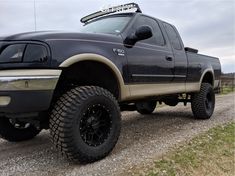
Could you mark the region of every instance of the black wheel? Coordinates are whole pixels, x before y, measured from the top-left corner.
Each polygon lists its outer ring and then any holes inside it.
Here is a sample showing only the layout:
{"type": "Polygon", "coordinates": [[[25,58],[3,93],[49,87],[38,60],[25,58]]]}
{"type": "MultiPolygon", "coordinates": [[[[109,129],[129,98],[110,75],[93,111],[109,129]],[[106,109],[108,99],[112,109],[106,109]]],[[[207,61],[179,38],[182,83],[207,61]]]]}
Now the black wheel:
{"type": "Polygon", "coordinates": [[[8,118],[2,117],[0,117],[0,137],[8,141],[13,142],[18,142],[28,140],[33,138],[38,134],[39,134],[41,130],[35,129],[37,128],[28,123],[19,122],[15,122],[14,120],[8,118]]]}
{"type": "Polygon", "coordinates": [[[212,115],[214,110],[215,104],[215,96],[213,88],[211,84],[207,83],[202,83],[201,87],[200,92],[193,94],[191,100],[191,106],[193,113],[195,117],[195,118],[202,119],[209,119],[212,115]]]}
{"type": "Polygon", "coordinates": [[[136,103],[136,108],[138,113],[139,111],[139,113],[144,115],[145,114],[150,114],[155,110],[156,106],[156,101],[148,101],[146,102],[140,102],[136,103]]]}
{"type": "Polygon", "coordinates": [[[55,145],[66,157],[74,162],[86,163],[95,161],[103,158],[109,154],[115,146],[120,134],[121,122],[121,116],[118,104],[116,100],[110,92],[102,88],[93,86],[85,86],[73,89],[69,91],[60,98],[56,104],[50,118],[50,129],[52,140],[55,145]]]}

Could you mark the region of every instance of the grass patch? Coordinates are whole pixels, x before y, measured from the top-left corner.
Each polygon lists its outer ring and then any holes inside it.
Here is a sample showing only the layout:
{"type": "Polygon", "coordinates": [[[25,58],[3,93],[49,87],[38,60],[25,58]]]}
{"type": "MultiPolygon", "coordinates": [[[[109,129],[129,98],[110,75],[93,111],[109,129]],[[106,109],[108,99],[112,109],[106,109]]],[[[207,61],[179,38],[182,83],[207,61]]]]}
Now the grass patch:
{"type": "Polygon", "coordinates": [[[221,126],[214,128],[210,130],[204,134],[194,138],[185,146],[183,146],[170,153],[165,156],[160,160],[155,161],[155,166],[147,171],[145,175],[152,176],[159,176],[192,175],[209,175],[214,176],[231,175],[235,175],[235,164],[234,160],[235,148],[235,123],[231,123],[225,126],[221,126]]]}
{"type": "Polygon", "coordinates": [[[221,89],[221,94],[227,94],[233,92],[234,92],[235,88],[234,90],[234,87],[230,86],[223,86],[221,89]]]}

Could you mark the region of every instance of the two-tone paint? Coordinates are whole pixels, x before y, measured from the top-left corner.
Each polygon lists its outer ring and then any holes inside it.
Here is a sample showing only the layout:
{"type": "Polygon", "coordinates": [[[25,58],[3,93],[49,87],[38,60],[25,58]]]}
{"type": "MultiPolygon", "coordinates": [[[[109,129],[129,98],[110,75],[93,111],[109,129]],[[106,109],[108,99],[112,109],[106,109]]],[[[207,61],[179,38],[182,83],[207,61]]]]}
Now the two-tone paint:
{"type": "Polygon", "coordinates": [[[217,88],[221,70],[219,59],[190,52],[185,52],[183,43],[181,39],[182,49],[177,51],[173,49],[170,42],[164,27],[163,21],[154,18],[161,28],[165,42],[165,46],[156,46],[147,44],[142,41],[138,42],[132,47],[126,47],[124,43],[125,38],[129,35],[135,22],[141,14],[137,13],[130,13],[132,19],[122,32],[118,35],[69,32],[59,32],[55,31],[49,32],[35,32],[19,34],[3,38],[0,38],[0,42],[2,46],[9,43],[37,43],[47,46],[49,59],[47,62],[38,64],[32,63],[0,63],[0,112],[17,112],[40,111],[46,110],[49,108],[54,89],[62,71],[76,63],[87,60],[99,62],[106,65],[112,70],[119,85],[119,102],[126,101],[130,101],[153,96],[174,94],[179,93],[195,92],[199,91],[202,80],[205,74],[210,73],[213,78],[213,86],[217,88]],[[35,99],[40,99],[40,103],[36,102],[35,99]],[[13,74],[9,77],[10,71],[11,69],[13,74]],[[46,90],[40,86],[47,86],[46,90]]]}

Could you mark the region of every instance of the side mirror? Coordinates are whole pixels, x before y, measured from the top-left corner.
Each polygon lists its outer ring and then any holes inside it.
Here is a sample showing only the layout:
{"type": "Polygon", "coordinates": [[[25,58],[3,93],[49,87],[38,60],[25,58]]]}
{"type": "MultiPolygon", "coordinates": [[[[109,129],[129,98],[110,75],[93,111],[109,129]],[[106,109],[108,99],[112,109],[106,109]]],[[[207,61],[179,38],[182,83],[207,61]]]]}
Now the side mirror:
{"type": "Polygon", "coordinates": [[[125,39],[124,42],[125,45],[130,47],[134,45],[135,45],[136,42],[150,38],[154,35],[153,34],[151,27],[147,26],[141,26],[134,32],[136,33],[134,33],[125,39]]]}
{"type": "Polygon", "coordinates": [[[138,41],[147,39],[152,37],[153,35],[153,33],[151,27],[147,26],[142,26],[140,27],[136,30],[135,35],[136,36],[138,41]]]}

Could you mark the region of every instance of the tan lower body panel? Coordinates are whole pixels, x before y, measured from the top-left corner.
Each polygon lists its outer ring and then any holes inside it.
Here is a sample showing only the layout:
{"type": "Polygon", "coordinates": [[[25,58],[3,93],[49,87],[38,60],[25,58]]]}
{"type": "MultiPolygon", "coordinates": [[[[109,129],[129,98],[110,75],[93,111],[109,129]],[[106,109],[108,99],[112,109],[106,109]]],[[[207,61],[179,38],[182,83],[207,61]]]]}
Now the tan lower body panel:
{"type": "MultiPolygon", "coordinates": [[[[186,83],[188,84],[182,83],[174,83],[170,84],[168,83],[166,84],[143,84],[129,85],[125,85],[129,88],[130,94],[126,93],[124,98],[123,96],[123,101],[133,100],[138,99],[146,98],[147,97],[164,95],[180,93],[195,92],[200,90],[200,88],[199,83],[186,83]]],[[[128,90],[127,87],[126,90],[128,90]]]]}

